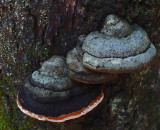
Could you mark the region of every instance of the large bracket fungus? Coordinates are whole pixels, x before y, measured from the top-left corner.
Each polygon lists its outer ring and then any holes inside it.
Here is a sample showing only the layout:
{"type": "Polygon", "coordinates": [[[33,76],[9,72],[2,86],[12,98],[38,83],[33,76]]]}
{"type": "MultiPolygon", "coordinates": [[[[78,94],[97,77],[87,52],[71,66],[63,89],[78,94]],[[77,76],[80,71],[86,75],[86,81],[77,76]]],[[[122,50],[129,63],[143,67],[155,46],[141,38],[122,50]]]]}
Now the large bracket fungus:
{"type": "Polygon", "coordinates": [[[146,32],[140,27],[136,25],[134,25],[130,26],[127,22],[114,15],[108,15],[106,19],[104,25],[104,26],[100,32],[93,32],[88,35],[85,40],[83,44],[82,48],[85,53],[83,57],[83,65],[87,68],[91,70],[99,72],[120,73],[132,72],[133,71],[144,68],[149,65],[153,58],[156,54],[156,50],[154,46],[150,41],[146,32]]]}
{"type": "Polygon", "coordinates": [[[103,97],[103,91],[98,87],[92,87],[92,85],[88,85],[77,83],[76,83],[67,77],[67,69],[65,61],[62,57],[58,56],[53,56],[52,58],[45,62],[43,64],[41,68],[33,73],[32,75],[28,77],[24,85],[20,91],[17,97],[17,104],[21,111],[30,116],[34,118],[36,118],[43,121],[60,122],[61,122],[79,117],[86,114],[94,108],[102,101],[103,97]]]}

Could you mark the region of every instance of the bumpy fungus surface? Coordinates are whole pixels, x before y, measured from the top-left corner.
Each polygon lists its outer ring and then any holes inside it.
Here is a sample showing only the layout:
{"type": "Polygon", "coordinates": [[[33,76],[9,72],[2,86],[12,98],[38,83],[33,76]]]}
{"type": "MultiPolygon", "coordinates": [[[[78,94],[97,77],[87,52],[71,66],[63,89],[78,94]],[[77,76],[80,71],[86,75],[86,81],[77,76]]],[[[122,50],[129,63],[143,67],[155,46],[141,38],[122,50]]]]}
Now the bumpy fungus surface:
{"type": "Polygon", "coordinates": [[[62,57],[58,56],[53,56],[52,58],[45,62],[44,63],[40,69],[36,71],[26,79],[26,81],[24,85],[20,91],[17,97],[17,104],[21,111],[30,116],[37,119],[45,121],[58,122],[62,122],[67,120],[76,118],[81,116],[92,110],[95,107],[102,101],[103,97],[103,93],[101,89],[99,88],[76,83],[67,77],[67,68],[65,62],[65,61],[62,57]]]}
{"type": "Polygon", "coordinates": [[[85,53],[83,57],[83,64],[85,67],[94,71],[102,72],[119,73],[134,71],[138,69],[146,67],[152,60],[156,53],[156,50],[154,46],[150,41],[146,32],[140,27],[136,25],[134,25],[130,26],[127,22],[114,15],[110,15],[106,18],[103,29],[99,32],[93,32],[88,35],[85,40],[83,44],[82,48],[85,53]]]}
{"type": "Polygon", "coordinates": [[[74,48],[70,51],[68,52],[67,57],[67,62],[69,70],[68,74],[70,78],[76,81],[89,84],[98,84],[102,83],[114,81],[113,80],[118,77],[117,76],[112,74],[98,73],[91,71],[83,67],[82,61],[84,53],[83,52],[81,48],[82,47],[78,47],[74,48]]]}

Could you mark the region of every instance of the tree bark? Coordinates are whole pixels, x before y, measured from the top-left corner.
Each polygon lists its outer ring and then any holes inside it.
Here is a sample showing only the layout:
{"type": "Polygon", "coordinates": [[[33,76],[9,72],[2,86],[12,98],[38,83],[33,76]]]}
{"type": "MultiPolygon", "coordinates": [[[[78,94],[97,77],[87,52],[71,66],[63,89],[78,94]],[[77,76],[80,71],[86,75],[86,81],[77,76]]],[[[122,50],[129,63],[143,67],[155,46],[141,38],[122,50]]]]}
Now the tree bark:
{"type": "Polygon", "coordinates": [[[160,56],[159,52],[160,48],[160,0],[141,0],[137,1],[133,0],[1,0],[0,5],[0,87],[0,114],[2,115],[0,118],[0,128],[5,129],[43,129],[72,130],[99,129],[110,130],[131,129],[156,129],[160,128],[160,77],[159,60],[160,56]],[[75,47],[77,39],[80,35],[86,35],[93,31],[97,31],[101,29],[105,18],[109,14],[115,14],[127,20],[131,24],[135,23],[143,27],[147,32],[151,40],[157,48],[158,52],[152,66],[148,69],[144,71],[132,74],[120,74],[118,83],[110,85],[104,84],[105,97],[102,103],[95,109],[86,115],[79,118],[62,123],[54,123],[38,121],[23,114],[16,106],[16,96],[19,88],[22,87],[25,78],[34,71],[40,67],[41,63],[53,55],[60,55],[65,57],[68,51],[75,47]]]}

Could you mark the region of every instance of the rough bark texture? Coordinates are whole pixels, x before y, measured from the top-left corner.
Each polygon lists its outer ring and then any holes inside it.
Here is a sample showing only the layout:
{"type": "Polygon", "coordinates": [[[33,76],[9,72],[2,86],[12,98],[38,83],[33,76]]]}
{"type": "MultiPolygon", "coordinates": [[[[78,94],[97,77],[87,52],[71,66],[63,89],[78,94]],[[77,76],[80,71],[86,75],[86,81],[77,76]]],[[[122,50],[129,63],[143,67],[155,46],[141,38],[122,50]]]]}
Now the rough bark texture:
{"type": "Polygon", "coordinates": [[[1,69],[0,78],[0,129],[27,129],[66,130],[83,130],[93,130],[132,129],[160,129],[160,71],[159,67],[160,33],[160,0],[0,0],[0,65],[1,69]],[[104,84],[105,98],[101,104],[97,108],[86,115],[77,119],[68,121],[64,123],[58,123],[42,122],[31,118],[25,115],[17,108],[15,100],[18,89],[22,86],[24,79],[35,70],[39,68],[42,62],[55,54],[66,56],[66,53],[76,45],[77,36],[84,35],[96,30],[100,30],[107,15],[113,13],[127,20],[131,24],[135,23],[143,27],[147,31],[150,38],[158,50],[157,56],[153,63],[152,67],[142,72],[131,74],[119,74],[119,81],[113,85],[104,84]]]}

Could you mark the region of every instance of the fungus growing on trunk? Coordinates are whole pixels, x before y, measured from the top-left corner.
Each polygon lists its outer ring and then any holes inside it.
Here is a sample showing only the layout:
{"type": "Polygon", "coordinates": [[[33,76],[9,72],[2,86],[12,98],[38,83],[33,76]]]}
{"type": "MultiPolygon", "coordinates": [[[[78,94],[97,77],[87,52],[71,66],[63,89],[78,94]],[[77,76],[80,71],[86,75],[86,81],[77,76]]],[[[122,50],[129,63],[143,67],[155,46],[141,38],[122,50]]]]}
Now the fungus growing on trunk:
{"type": "Polygon", "coordinates": [[[82,47],[75,47],[77,48],[73,48],[72,50],[68,52],[67,57],[67,62],[69,70],[68,74],[70,78],[78,82],[80,82],[90,84],[99,84],[109,82],[113,82],[117,77],[117,75],[111,74],[100,73],[94,72],[89,70],[84,67],[83,66],[82,61],[84,53],[83,52],[81,48],[82,47]]]}
{"type": "Polygon", "coordinates": [[[82,48],[85,53],[83,57],[83,65],[87,68],[94,71],[108,73],[120,73],[133,72],[133,71],[145,68],[149,65],[156,54],[156,50],[154,46],[150,41],[146,32],[140,27],[136,25],[134,25],[130,26],[127,22],[114,15],[108,15],[106,19],[104,25],[104,26],[100,32],[93,32],[88,35],[85,40],[83,44],[82,48]]]}
{"type": "Polygon", "coordinates": [[[102,101],[103,97],[103,92],[100,87],[93,87],[90,85],[88,85],[77,83],[73,81],[67,77],[67,69],[66,64],[64,58],[63,58],[59,56],[53,56],[52,58],[47,61],[43,63],[42,67],[27,78],[25,83],[21,90],[19,92],[17,96],[17,104],[21,111],[26,114],[32,117],[43,121],[60,122],[64,122],[64,121],[80,117],[80,116],[84,115],[90,111],[94,108],[102,101]]]}

